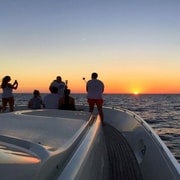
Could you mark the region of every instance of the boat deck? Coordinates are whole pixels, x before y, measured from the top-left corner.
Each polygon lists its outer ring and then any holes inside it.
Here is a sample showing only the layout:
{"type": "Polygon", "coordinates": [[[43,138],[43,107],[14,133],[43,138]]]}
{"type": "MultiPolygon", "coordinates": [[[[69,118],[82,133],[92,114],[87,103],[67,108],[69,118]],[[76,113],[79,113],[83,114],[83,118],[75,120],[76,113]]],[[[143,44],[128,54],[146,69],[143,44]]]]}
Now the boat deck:
{"type": "MultiPolygon", "coordinates": [[[[39,144],[49,151],[54,151],[61,147],[64,147],[80,130],[84,128],[86,123],[90,117],[90,113],[83,112],[69,111],[68,116],[65,111],[59,111],[52,109],[47,109],[42,111],[40,110],[32,111],[30,110],[11,113],[5,113],[1,114],[0,121],[1,128],[0,129],[0,141],[5,138],[3,136],[12,137],[17,140],[19,139],[24,140],[29,143],[39,144]]],[[[10,144],[13,140],[9,138],[10,144]]]]}
{"type": "Polygon", "coordinates": [[[110,164],[110,175],[109,179],[112,180],[142,180],[142,178],[138,164],[134,155],[126,140],[121,133],[111,126],[106,124],[103,128],[104,134],[108,152],[110,164]]]}

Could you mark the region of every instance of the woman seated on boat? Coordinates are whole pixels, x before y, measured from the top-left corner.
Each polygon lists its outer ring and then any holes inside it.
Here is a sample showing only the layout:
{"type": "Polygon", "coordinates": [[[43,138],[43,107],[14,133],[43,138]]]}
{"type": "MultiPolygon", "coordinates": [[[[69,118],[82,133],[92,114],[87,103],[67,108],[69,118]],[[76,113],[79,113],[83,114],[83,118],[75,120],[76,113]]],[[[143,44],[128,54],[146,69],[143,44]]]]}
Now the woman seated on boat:
{"type": "Polygon", "coordinates": [[[59,109],[68,110],[75,110],[75,101],[73,97],[69,96],[70,94],[70,89],[65,89],[64,93],[64,97],[61,98],[59,102],[59,109]]]}
{"type": "Polygon", "coordinates": [[[43,104],[44,108],[51,109],[57,109],[59,108],[59,104],[60,98],[61,97],[59,93],[58,95],[58,88],[56,87],[52,87],[50,91],[51,91],[51,93],[45,96],[43,100],[43,104]]]}
{"type": "Polygon", "coordinates": [[[39,90],[34,90],[33,95],[33,97],[29,100],[28,104],[28,108],[34,109],[38,109],[42,108],[42,100],[39,90]]]}

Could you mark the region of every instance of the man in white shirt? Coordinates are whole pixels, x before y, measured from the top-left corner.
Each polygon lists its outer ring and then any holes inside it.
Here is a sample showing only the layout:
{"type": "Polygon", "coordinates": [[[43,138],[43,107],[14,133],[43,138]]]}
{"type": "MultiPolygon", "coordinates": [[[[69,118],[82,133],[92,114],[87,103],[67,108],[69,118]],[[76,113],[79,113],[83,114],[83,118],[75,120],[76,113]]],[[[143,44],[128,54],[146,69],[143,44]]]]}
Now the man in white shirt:
{"type": "Polygon", "coordinates": [[[99,114],[101,118],[102,124],[103,122],[103,112],[102,108],[103,102],[103,97],[102,97],[104,90],[104,86],[103,82],[97,79],[98,75],[98,74],[94,72],[91,76],[91,80],[88,81],[86,85],[87,96],[89,107],[89,112],[91,112],[92,113],[94,109],[95,104],[96,104],[99,114]]]}
{"type": "Polygon", "coordinates": [[[52,86],[54,87],[51,88],[51,93],[45,96],[43,100],[43,104],[44,108],[49,109],[58,109],[59,107],[59,101],[61,97],[58,93],[58,91],[57,87],[52,86]]]}

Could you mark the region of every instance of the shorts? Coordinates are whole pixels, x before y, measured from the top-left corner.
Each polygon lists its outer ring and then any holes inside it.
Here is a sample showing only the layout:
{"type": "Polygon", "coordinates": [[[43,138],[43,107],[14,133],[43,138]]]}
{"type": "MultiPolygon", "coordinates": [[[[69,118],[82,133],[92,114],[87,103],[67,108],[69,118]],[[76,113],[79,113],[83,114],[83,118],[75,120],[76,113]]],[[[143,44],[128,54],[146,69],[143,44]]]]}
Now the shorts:
{"type": "Polygon", "coordinates": [[[96,104],[98,106],[102,106],[104,101],[102,100],[104,99],[88,99],[88,102],[90,106],[94,106],[96,104]]]}

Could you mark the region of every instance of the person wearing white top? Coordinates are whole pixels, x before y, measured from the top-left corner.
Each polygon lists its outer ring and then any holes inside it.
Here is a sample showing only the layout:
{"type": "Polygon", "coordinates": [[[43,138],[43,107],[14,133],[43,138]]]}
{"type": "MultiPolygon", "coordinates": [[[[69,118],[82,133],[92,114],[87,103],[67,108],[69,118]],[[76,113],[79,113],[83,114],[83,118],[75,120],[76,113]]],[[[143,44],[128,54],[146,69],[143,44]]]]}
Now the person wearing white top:
{"type": "Polygon", "coordinates": [[[58,91],[57,87],[52,87],[51,89],[51,93],[45,96],[43,100],[43,104],[44,108],[49,109],[58,109],[59,107],[59,101],[61,97],[59,93],[58,95],[58,91]]]}
{"type": "Polygon", "coordinates": [[[66,85],[62,80],[61,76],[57,76],[56,79],[57,80],[55,80],[50,84],[49,88],[50,92],[52,87],[57,87],[58,89],[58,93],[62,98],[64,95],[64,91],[66,87],[66,85]]]}
{"type": "Polygon", "coordinates": [[[91,80],[88,81],[86,85],[87,96],[89,107],[89,112],[91,112],[92,113],[94,109],[95,104],[96,104],[99,114],[101,118],[102,123],[103,125],[103,112],[102,108],[103,102],[103,98],[104,86],[103,82],[97,79],[98,75],[98,74],[94,72],[94,73],[91,74],[91,80]]]}
{"type": "Polygon", "coordinates": [[[16,79],[13,84],[10,83],[11,79],[11,77],[9,76],[5,76],[2,80],[1,87],[3,91],[2,96],[2,111],[4,112],[6,109],[8,103],[9,105],[10,111],[14,111],[14,101],[13,88],[15,91],[18,87],[18,83],[16,79]]]}

